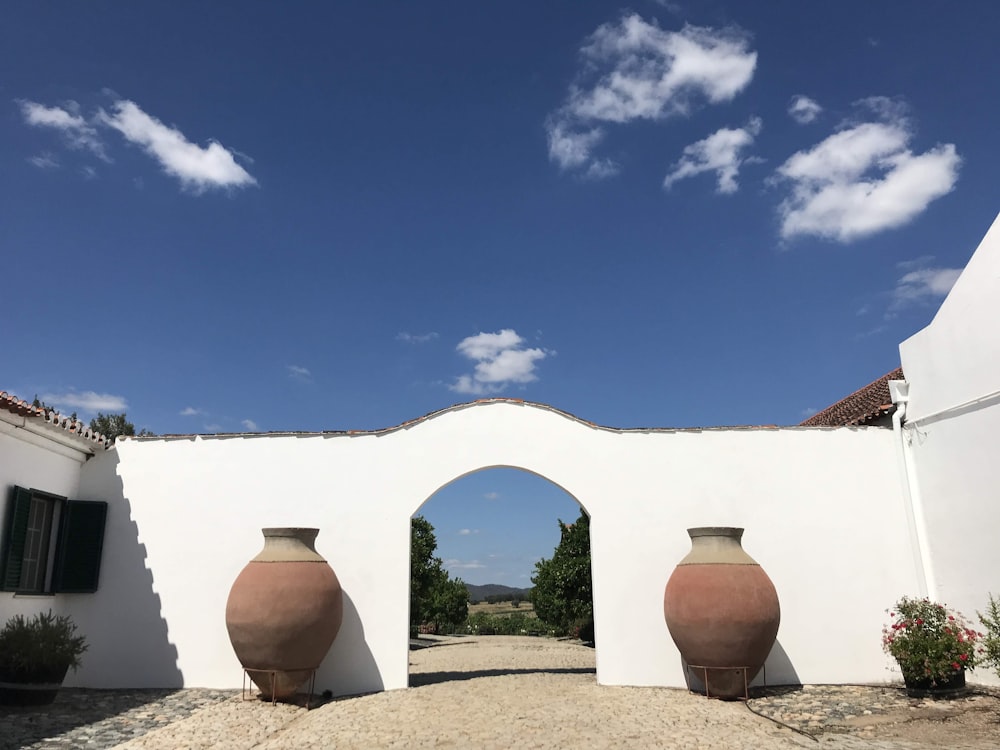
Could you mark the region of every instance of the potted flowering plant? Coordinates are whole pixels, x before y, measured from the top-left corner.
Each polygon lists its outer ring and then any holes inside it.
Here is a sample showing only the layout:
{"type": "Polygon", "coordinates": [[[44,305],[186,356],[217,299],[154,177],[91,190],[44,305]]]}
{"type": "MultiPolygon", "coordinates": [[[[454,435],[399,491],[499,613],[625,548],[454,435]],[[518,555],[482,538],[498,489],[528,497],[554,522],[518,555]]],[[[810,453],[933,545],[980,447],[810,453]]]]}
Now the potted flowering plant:
{"type": "Polygon", "coordinates": [[[982,634],[973,629],[962,615],[926,598],[918,599],[904,596],[889,613],[893,621],[883,628],[882,640],[883,650],[895,658],[900,668],[908,693],[915,695],[950,692],[965,688],[965,671],[974,669],[981,650],[977,645],[982,634]]]}

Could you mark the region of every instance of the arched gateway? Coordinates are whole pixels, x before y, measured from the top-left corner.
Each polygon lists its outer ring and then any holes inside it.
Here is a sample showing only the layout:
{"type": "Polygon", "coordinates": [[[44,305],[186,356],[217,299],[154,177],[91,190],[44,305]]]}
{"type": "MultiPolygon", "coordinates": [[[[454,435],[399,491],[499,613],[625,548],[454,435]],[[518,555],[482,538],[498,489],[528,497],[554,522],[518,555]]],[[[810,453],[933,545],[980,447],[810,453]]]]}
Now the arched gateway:
{"type": "MultiPolygon", "coordinates": [[[[435,557],[447,557],[449,549],[457,559],[443,561],[452,578],[461,578],[468,584],[470,576],[481,582],[524,588],[532,585],[526,573],[535,574],[534,564],[541,558],[551,558],[561,541],[558,520],[571,528],[583,512],[588,518],[586,536],[589,541],[589,513],[579,500],[545,477],[517,466],[486,466],[468,472],[437,489],[415,512],[431,524],[438,544],[435,557]],[[515,569],[519,578],[510,578],[515,569]],[[524,555],[530,549],[530,559],[524,555]]],[[[536,635],[539,624],[531,612],[527,625],[536,635]]],[[[517,609],[522,617],[533,608],[517,609]]],[[[413,627],[413,614],[411,610],[409,626],[413,627]]],[[[477,608],[470,605],[469,615],[477,608]]],[[[413,682],[411,661],[411,687],[413,682]]]]}
{"type": "Polygon", "coordinates": [[[913,557],[896,471],[893,432],[880,429],[759,428],[690,430],[606,428],[544,405],[506,399],[492,399],[451,407],[390,429],[362,432],[162,437],[129,440],[85,465],[81,496],[121,499],[110,507],[105,559],[145,557],[146,576],[105,564],[100,588],[77,618],[92,643],[87,662],[102,668],[81,673],[81,682],[92,686],[155,685],[178,679],[190,686],[237,686],[242,673],[229,645],[222,614],[229,587],[243,565],[260,547],[260,527],[312,525],[321,529],[315,546],[337,571],[345,596],[344,624],[318,675],[317,687],[343,695],[408,686],[409,525],[412,514],[440,488],[466,474],[503,465],[529,471],[563,488],[590,513],[598,683],[609,685],[685,685],[680,659],[662,620],[662,594],[672,568],[690,547],[685,529],[695,526],[744,526],[746,549],[768,570],[784,606],[779,646],[767,668],[768,682],[881,680],[885,673],[878,637],[883,608],[903,591],[916,590],[913,557]],[[838,623],[839,636],[816,648],[816,619],[838,623]],[[122,601],[157,602],[160,610],[120,613],[122,601]],[[163,654],[175,648],[177,664],[147,663],[146,653],[163,654]],[[152,643],[165,629],[144,624],[162,617],[170,644],[152,643]]]}

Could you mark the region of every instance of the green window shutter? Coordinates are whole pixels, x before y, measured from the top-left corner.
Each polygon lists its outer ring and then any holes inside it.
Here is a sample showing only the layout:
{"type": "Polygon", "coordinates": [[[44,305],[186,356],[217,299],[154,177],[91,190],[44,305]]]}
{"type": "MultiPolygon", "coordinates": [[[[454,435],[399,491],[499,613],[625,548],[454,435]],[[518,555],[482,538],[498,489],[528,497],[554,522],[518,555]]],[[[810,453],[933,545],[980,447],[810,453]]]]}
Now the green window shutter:
{"type": "Polygon", "coordinates": [[[7,520],[4,536],[2,559],[0,559],[0,590],[9,591],[17,591],[20,583],[32,494],[29,490],[15,486],[12,490],[8,505],[7,520]]]}
{"type": "Polygon", "coordinates": [[[107,503],[98,501],[67,501],[63,507],[60,521],[55,563],[52,579],[52,592],[75,593],[88,593],[97,591],[107,509],[107,503]]]}

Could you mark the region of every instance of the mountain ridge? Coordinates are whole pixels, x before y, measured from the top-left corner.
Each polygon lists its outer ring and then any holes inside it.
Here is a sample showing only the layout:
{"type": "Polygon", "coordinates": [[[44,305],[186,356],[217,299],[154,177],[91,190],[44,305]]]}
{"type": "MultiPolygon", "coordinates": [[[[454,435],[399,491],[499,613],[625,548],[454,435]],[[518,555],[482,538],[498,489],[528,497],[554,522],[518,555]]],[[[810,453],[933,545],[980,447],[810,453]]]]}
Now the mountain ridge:
{"type": "Polygon", "coordinates": [[[477,585],[465,583],[469,593],[469,598],[471,602],[482,601],[491,596],[504,596],[508,595],[512,597],[518,595],[523,599],[529,599],[532,588],[519,588],[498,584],[489,584],[477,585]]]}

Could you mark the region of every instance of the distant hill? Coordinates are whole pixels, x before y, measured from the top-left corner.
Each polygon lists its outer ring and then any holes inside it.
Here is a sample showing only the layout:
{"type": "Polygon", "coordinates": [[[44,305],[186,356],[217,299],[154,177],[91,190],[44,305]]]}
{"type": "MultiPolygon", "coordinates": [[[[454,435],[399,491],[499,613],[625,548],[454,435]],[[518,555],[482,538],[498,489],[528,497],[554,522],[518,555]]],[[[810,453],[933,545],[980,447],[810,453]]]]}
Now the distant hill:
{"type": "Polygon", "coordinates": [[[498,584],[490,584],[480,585],[466,584],[469,593],[470,601],[483,601],[489,596],[508,596],[520,595],[522,599],[529,599],[532,588],[516,588],[498,584]]]}

